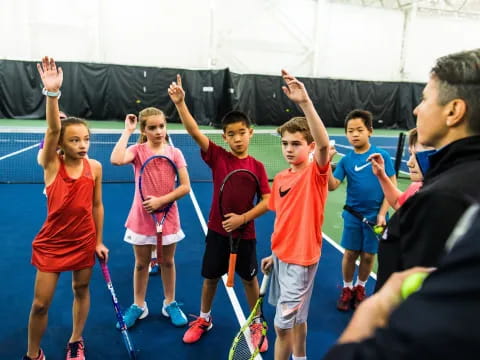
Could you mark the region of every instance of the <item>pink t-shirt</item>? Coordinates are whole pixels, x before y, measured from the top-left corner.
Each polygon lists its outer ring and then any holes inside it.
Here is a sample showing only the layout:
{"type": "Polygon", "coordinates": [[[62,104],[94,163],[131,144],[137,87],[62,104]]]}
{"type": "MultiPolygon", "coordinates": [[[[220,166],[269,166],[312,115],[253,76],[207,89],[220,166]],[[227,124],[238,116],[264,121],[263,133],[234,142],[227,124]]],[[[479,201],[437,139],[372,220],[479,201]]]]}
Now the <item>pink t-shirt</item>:
{"type": "MultiPolygon", "coordinates": [[[[138,181],[142,164],[150,157],[155,155],[148,147],[146,143],[131,145],[127,150],[135,155],[132,164],[134,168],[135,182],[135,192],[133,201],[125,226],[129,229],[138,234],[150,236],[154,236],[156,233],[155,225],[152,216],[144,209],[138,187],[138,181]]],[[[167,215],[163,228],[163,236],[175,234],[180,230],[180,222],[177,204],[176,201],[170,209],[167,215]]],[[[169,157],[175,164],[179,170],[187,166],[182,153],[179,149],[171,146],[166,146],[165,151],[162,155],[169,157]]],[[[159,168],[159,173],[162,171],[159,168]]]]}
{"type": "MultiPolygon", "coordinates": [[[[238,158],[223,148],[210,141],[207,152],[201,152],[202,158],[212,170],[213,184],[214,188],[213,193],[212,205],[211,205],[208,223],[208,228],[224,236],[228,236],[228,233],[223,229],[219,206],[219,191],[225,177],[232,171],[238,169],[245,169],[250,171],[256,175],[260,184],[260,191],[262,195],[270,193],[270,188],[268,183],[268,179],[264,165],[262,163],[251,156],[241,159],[238,158]]],[[[243,231],[242,235],[242,239],[256,239],[254,222],[250,221],[243,231]]]]}
{"type": "Polygon", "coordinates": [[[398,199],[397,201],[399,205],[400,206],[401,206],[405,203],[408,198],[412,196],[422,187],[423,183],[424,182],[412,182],[408,187],[398,199]]]}

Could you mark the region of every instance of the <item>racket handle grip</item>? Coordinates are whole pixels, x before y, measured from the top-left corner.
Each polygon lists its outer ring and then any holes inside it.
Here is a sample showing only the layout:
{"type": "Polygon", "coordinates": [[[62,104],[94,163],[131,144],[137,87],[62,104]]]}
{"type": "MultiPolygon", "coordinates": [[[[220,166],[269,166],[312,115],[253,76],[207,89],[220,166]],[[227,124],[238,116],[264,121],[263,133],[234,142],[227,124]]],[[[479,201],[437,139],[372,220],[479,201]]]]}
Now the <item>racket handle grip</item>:
{"type": "Polygon", "coordinates": [[[156,249],[157,255],[157,262],[160,264],[164,263],[163,262],[163,238],[162,233],[158,234],[157,232],[157,245],[156,249]]]}
{"type": "Polygon", "coordinates": [[[227,286],[229,287],[233,287],[234,285],[234,280],[236,264],[237,254],[230,253],[229,265],[227,281],[227,286]]]}

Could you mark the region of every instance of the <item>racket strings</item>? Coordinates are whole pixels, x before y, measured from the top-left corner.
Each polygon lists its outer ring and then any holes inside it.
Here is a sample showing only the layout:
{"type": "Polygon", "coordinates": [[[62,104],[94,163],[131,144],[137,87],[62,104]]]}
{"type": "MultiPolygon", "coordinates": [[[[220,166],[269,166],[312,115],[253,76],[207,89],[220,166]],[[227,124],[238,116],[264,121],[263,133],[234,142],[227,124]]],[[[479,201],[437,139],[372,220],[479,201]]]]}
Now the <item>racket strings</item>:
{"type": "Polygon", "coordinates": [[[221,191],[221,201],[220,203],[222,214],[233,213],[241,214],[251,209],[259,200],[260,195],[258,182],[254,176],[254,175],[245,171],[235,173],[228,177],[222,186],[221,191]]]}
{"type": "Polygon", "coordinates": [[[239,335],[237,344],[233,351],[231,359],[234,360],[247,360],[251,358],[255,351],[251,343],[250,338],[251,335],[248,326],[247,329],[239,335]]]}
{"type": "Polygon", "coordinates": [[[158,197],[163,196],[171,192],[175,189],[177,181],[177,175],[174,169],[167,159],[157,158],[150,161],[145,167],[142,174],[142,180],[141,187],[144,198],[148,198],[150,196],[158,197]]]}

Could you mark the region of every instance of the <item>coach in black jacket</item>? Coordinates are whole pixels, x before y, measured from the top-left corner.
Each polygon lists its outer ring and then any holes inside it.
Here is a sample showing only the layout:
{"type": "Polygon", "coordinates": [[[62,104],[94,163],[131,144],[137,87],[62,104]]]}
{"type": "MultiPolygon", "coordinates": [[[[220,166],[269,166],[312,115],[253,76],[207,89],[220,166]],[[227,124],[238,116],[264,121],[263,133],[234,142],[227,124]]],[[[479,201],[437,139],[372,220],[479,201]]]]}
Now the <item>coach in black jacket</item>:
{"type": "Polygon", "coordinates": [[[430,168],[425,175],[424,184],[420,191],[405,202],[391,219],[386,234],[380,244],[378,256],[379,264],[376,289],[377,291],[393,272],[407,269],[413,266],[436,266],[442,255],[445,241],[461,215],[470,204],[480,201],[480,49],[444,56],[438,60],[431,72],[430,79],[423,92],[423,99],[414,111],[417,118],[417,130],[420,143],[434,147],[439,150],[430,157],[430,168]]]}

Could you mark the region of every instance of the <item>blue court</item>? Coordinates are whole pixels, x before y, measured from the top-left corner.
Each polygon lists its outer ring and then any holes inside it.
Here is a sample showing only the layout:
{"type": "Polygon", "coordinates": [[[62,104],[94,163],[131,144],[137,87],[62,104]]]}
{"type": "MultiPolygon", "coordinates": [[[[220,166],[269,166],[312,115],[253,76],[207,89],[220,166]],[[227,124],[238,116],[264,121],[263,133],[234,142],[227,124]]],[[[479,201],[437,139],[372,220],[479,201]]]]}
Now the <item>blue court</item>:
{"type": "MultiPolygon", "coordinates": [[[[43,223],[46,213],[46,203],[42,184],[5,184],[0,184],[1,231],[4,245],[0,254],[0,270],[4,277],[2,296],[0,300],[0,314],[3,324],[0,330],[0,359],[19,359],[26,352],[28,316],[32,300],[35,270],[30,264],[31,242],[43,223]]],[[[183,344],[182,339],[185,328],[175,328],[161,314],[162,290],[160,277],[151,277],[147,294],[150,315],[129,331],[137,349],[139,359],[165,358],[174,359],[226,359],[231,342],[239,328],[243,316],[249,315],[241,283],[237,281],[233,292],[228,294],[224,285],[220,284],[213,306],[213,329],[198,343],[191,345],[183,344]]],[[[177,271],[177,301],[181,302],[186,314],[199,314],[202,279],[200,270],[204,245],[205,222],[208,217],[212,193],[211,182],[192,182],[192,193],[179,201],[182,226],[187,236],[177,247],[176,261],[177,271]]],[[[309,358],[320,358],[336,340],[352,315],[338,312],[335,307],[341,286],[341,252],[328,241],[324,241],[321,260],[316,279],[310,311],[307,344],[309,358]]],[[[123,309],[132,303],[132,278],[134,259],[131,246],[123,242],[124,224],[132,199],[134,183],[104,183],[103,192],[105,211],[104,241],[110,250],[110,270],[114,287],[123,309]]],[[[100,268],[96,265],[91,283],[91,309],[84,334],[88,359],[128,358],[120,334],[115,328],[115,317],[109,293],[102,278],[100,268]]],[[[41,345],[49,360],[64,359],[64,349],[71,332],[71,275],[65,272],[60,279],[49,314],[49,323],[41,345]]],[[[41,179],[42,170],[35,162],[37,150],[36,143],[43,135],[30,134],[30,140],[17,142],[6,151],[4,146],[0,155],[0,168],[3,183],[5,177],[41,179]]],[[[268,213],[256,221],[259,258],[269,255],[269,241],[273,226],[274,213],[268,213]]],[[[102,141],[109,144],[92,144],[91,156],[102,161],[107,176],[116,176],[107,161],[113,145],[108,141],[102,141]]],[[[196,148],[191,152],[182,148],[191,171],[206,171],[196,148]]],[[[268,334],[271,349],[261,357],[273,360],[274,329],[272,325],[268,334]]],[[[114,168],[120,179],[131,177],[131,167],[114,168]]],[[[268,323],[273,324],[274,308],[266,303],[264,307],[268,323]]],[[[368,293],[372,291],[375,281],[368,281],[368,293]]],[[[5,136],[0,141],[10,141],[11,137],[5,136]]]]}

